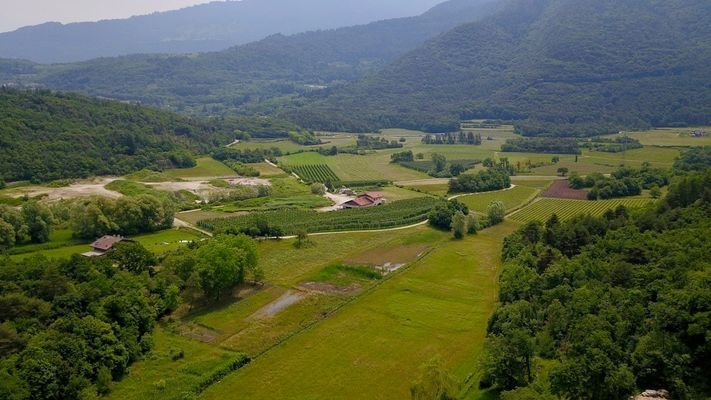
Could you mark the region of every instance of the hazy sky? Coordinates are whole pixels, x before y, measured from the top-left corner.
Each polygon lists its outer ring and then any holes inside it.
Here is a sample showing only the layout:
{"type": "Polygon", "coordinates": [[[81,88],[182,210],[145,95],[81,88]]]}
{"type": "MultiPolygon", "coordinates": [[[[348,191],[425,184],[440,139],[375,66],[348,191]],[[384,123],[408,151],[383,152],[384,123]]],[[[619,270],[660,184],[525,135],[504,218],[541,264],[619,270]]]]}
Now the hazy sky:
{"type": "Polygon", "coordinates": [[[64,22],[93,21],[103,19],[124,18],[129,16],[146,14],[158,11],[177,9],[192,5],[210,2],[210,0],[0,0],[0,32],[11,31],[23,26],[34,25],[50,21],[64,22]]]}

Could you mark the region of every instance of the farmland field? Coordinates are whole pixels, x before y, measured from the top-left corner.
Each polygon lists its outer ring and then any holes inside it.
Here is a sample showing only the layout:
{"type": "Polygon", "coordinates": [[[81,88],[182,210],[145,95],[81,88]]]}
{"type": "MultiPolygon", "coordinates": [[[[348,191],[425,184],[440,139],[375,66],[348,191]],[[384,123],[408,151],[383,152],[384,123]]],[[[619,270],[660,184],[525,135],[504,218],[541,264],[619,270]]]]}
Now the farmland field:
{"type": "Polygon", "coordinates": [[[324,183],[329,181],[334,182],[340,181],[337,175],[325,164],[291,164],[287,166],[290,169],[306,182],[313,182],[324,183]]]}
{"type": "Polygon", "coordinates": [[[171,177],[184,179],[195,178],[215,177],[222,176],[235,176],[237,173],[219,161],[215,160],[210,157],[203,157],[196,160],[197,164],[195,167],[184,169],[173,169],[165,171],[165,174],[171,177]]]}
{"type": "Polygon", "coordinates": [[[487,321],[496,301],[496,281],[500,265],[499,256],[502,238],[512,231],[513,225],[505,224],[460,241],[447,241],[410,267],[345,306],[331,316],[266,353],[241,370],[230,375],[203,393],[205,399],[227,399],[238,388],[241,397],[253,399],[300,398],[316,399],[353,398],[382,399],[409,398],[409,387],[418,376],[420,366],[438,354],[445,360],[446,367],[462,382],[474,371],[481,352],[487,321]]]}
{"type": "Polygon", "coordinates": [[[390,162],[390,155],[396,151],[392,150],[384,150],[363,155],[342,154],[327,157],[316,153],[302,153],[280,158],[280,161],[288,165],[311,164],[325,164],[343,181],[388,180],[393,181],[418,179],[427,178],[426,174],[415,171],[390,162]]]}
{"type": "Polygon", "coordinates": [[[437,201],[433,198],[427,197],[421,197],[413,199],[398,201],[380,206],[360,209],[343,210],[329,213],[319,213],[302,210],[289,210],[266,212],[258,214],[252,214],[238,217],[201,221],[199,225],[203,228],[214,231],[236,230],[245,229],[256,226],[258,221],[262,221],[274,226],[281,228],[284,234],[296,234],[300,229],[309,232],[327,232],[338,231],[379,229],[410,225],[427,220],[427,215],[437,201]]]}
{"type": "Polygon", "coordinates": [[[517,186],[511,189],[496,192],[482,193],[458,197],[457,200],[468,206],[470,210],[481,213],[486,212],[489,204],[494,201],[502,201],[506,208],[507,212],[522,206],[533,199],[540,191],[533,188],[522,186],[517,186]]]}
{"type": "Polygon", "coordinates": [[[609,173],[613,171],[623,164],[632,167],[639,168],[645,162],[649,162],[653,167],[668,168],[672,166],[674,161],[680,154],[680,150],[676,148],[647,147],[639,149],[631,150],[624,153],[612,153],[588,151],[583,151],[582,155],[578,157],[578,163],[575,162],[575,156],[567,155],[561,155],[559,163],[534,169],[533,173],[537,175],[545,175],[556,176],[558,168],[564,167],[568,168],[570,172],[578,172],[583,175],[589,174],[594,172],[609,173]]]}
{"type": "Polygon", "coordinates": [[[606,211],[614,209],[621,205],[630,208],[638,208],[653,203],[653,200],[636,198],[632,199],[621,199],[590,201],[558,199],[549,199],[545,198],[537,201],[511,215],[510,219],[517,222],[526,223],[533,221],[539,221],[544,222],[555,214],[562,220],[567,220],[579,215],[583,215],[602,216],[606,211]]]}
{"type": "Polygon", "coordinates": [[[677,146],[681,147],[692,146],[702,146],[711,145],[711,127],[690,127],[686,128],[659,128],[646,131],[630,132],[608,136],[614,138],[625,136],[639,140],[641,144],[648,146],[677,146]],[[691,137],[690,133],[698,130],[705,131],[710,135],[703,137],[691,137]]]}

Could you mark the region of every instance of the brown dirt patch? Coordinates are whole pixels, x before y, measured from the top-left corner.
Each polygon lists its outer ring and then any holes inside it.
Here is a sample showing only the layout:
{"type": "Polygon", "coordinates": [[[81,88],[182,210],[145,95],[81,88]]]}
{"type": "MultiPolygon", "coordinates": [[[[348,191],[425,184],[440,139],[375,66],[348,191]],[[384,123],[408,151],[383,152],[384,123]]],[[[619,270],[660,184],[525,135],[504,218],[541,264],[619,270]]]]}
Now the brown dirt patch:
{"type": "Polygon", "coordinates": [[[542,197],[551,198],[569,199],[580,200],[587,200],[588,191],[580,190],[569,188],[569,180],[556,180],[546,192],[542,194],[542,197]]]}
{"type": "Polygon", "coordinates": [[[33,186],[20,188],[11,195],[13,197],[21,197],[25,195],[33,197],[46,195],[48,200],[54,200],[71,199],[85,197],[93,197],[95,196],[115,199],[122,196],[120,193],[106,189],[104,186],[116,180],[116,178],[105,177],[89,180],[81,180],[65,187],[54,188],[39,186],[33,186]]]}
{"type": "Polygon", "coordinates": [[[192,323],[182,324],[178,331],[181,336],[187,337],[191,339],[197,340],[201,342],[208,343],[214,342],[221,334],[216,331],[200,325],[192,323]]]}
{"type": "Polygon", "coordinates": [[[356,265],[365,265],[382,266],[387,264],[391,265],[406,264],[415,261],[431,248],[429,245],[407,245],[395,247],[387,247],[377,248],[349,259],[346,263],[356,265]]]}

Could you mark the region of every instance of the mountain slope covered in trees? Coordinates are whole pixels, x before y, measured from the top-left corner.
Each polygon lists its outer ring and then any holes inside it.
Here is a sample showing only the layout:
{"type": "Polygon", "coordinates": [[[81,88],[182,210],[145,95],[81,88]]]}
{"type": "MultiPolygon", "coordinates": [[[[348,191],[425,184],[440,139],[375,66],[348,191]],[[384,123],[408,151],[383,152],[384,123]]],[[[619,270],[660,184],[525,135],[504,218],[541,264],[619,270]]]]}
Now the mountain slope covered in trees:
{"type": "Polygon", "coordinates": [[[166,112],[117,102],[93,99],[79,95],[50,93],[46,91],[20,91],[0,88],[0,173],[3,179],[9,181],[25,180],[42,181],[55,179],[84,177],[92,175],[121,174],[148,167],[158,168],[191,166],[193,162],[190,152],[205,152],[221,144],[229,143],[233,137],[230,129],[217,129],[213,125],[166,112]]]}
{"type": "Polygon", "coordinates": [[[0,34],[0,57],[24,59],[45,63],[85,61],[94,58],[143,53],[187,53],[222,50],[232,46],[248,43],[277,33],[290,34],[319,29],[332,29],[391,18],[414,16],[437,4],[440,0],[360,0],[356,1],[304,0],[296,2],[289,0],[245,0],[241,1],[219,1],[178,10],[124,19],[66,24],[48,23],[0,34]]]}
{"type": "Polygon", "coordinates": [[[478,118],[516,119],[519,130],[525,134],[581,135],[660,125],[711,123],[711,23],[711,3],[703,0],[654,1],[650,0],[597,1],[573,0],[514,0],[494,16],[459,27],[424,44],[373,76],[347,87],[312,94],[307,106],[285,112],[293,119],[308,126],[329,129],[369,130],[393,126],[441,130],[456,128],[459,119],[478,118]]]}
{"type": "Polygon", "coordinates": [[[101,59],[75,64],[44,66],[6,60],[0,62],[0,83],[36,84],[59,90],[77,91],[92,95],[125,100],[134,100],[176,111],[214,115],[238,108],[248,111],[256,109],[269,111],[272,107],[271,98],[283,98],[289,101],[295,96],[318,88],[355,80],[385,65],[434,36],[467,22],[477,20],[491,14],[498,6],[494,0],[450,0],[417,17],[396,19],[340,29],[305,33],[292,36],[275,35],[261,41],[215,53],[209,53],[196,56],[136,56],[101,59]]]}

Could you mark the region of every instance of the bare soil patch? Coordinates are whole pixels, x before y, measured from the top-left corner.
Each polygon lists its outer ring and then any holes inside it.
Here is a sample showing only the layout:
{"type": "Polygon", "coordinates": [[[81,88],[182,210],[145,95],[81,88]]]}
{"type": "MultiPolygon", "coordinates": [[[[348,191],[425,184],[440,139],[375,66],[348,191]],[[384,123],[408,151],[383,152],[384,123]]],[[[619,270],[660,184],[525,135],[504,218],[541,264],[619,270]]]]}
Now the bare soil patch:
{"type": "Polygon", "coordinates": [[[551,198],[569,199],[580,200],[587,200],[588,192],[583,190],[574,189],[569,187],[569,180],[556,180],[550,187],[546,192],[542,194],[542,197],[551,198]]]}
{"type": "Polygon", "coordinates": [[[33,197],[46,195],[48,200],[53,200],[72,199],[76,198],[97,196],[115,199],[122,196],[120,193],[106,189],[104,186],[116,180],[118,178],[108,177],[87,180],[82,180],[65,187],[54,188],[41,186],[32,186],[19,188],[11,194],[12,197],[21,197],[25,195],[33,197]]]}
{"type": "MultiPolygon", "coordinates": [[[[184,190],[192,192],[196,194],[207,191],[215,191],[219,189],[211,185],[210,185],[208,181],[194,181],[165,182],[145,183],[145,184],[153,187],[158,190],[172,192],[184,190]]],[[[254,178],[249,178],[236,177],[223,179],[232,186],[241,186],[239,185],[250,186],[271,185],[270,181],[264,179],[254,178]]]]}
{"type": "Polygon", "coordinates": [[[193,323],[188,323],[180,326],[179,330],[179,334],[182,336],[205,343],[210,343],[215,341],[221,334],[216,331],[200,325],[193,323]]]}

